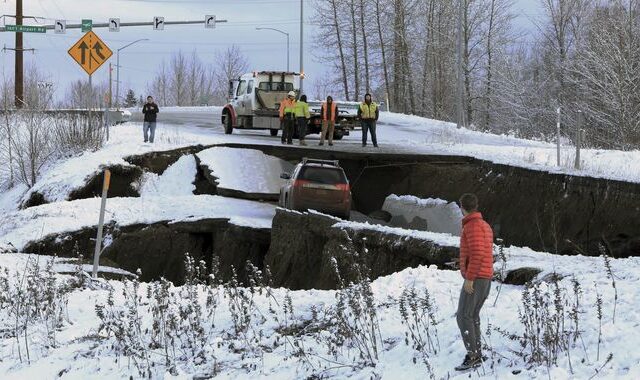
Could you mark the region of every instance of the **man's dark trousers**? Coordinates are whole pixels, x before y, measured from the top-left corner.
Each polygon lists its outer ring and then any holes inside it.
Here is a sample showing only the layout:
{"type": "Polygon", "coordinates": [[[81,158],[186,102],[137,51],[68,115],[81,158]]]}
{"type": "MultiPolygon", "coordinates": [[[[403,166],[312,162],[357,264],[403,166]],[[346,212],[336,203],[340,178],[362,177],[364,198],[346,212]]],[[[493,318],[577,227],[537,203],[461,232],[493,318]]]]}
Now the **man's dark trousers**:
{"type": "Polygon", "coordinates": [[[376,121],[373,119],[364,119],[361,121],[362,133],[362,144],[365,145],[367,144],[368,134],[368,130],[371,134],[371,139],[374,146],[377,146],[376,125],[376,121]]]}
{"type": "Polygon", "coordinates": [[[477,357],[481,354],[481,335],[479,314],[482,307],[489,294],[491,286],[491,280],[487,279],[476,279],[473,286],[474,290],[473,294],[469,294],[463,289],[461,290],[457,313],[457,321],[461,334],[464,343],[468,354],[477,357]]]}

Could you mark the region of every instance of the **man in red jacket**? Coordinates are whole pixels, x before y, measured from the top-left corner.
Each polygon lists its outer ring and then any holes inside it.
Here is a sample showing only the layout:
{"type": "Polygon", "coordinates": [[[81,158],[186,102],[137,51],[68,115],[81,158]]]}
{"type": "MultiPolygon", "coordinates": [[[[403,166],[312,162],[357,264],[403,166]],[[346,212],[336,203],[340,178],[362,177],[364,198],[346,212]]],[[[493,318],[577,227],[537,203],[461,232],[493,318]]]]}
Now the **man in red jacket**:
{"type": "Polygon", "coordinates": [[[459,201],[464,217],[462,221],[463,227],[460,242],[460,270],[465,282],[461,291],[457,313],[457,321],[467,353],[462,364],[455,369],[460,371],[478,367],[483,360],[481,349],[480,311],[490,291],[493,274],[493,233],[491,228],[483,219],[482,215],[478,210],[478,198],[473,194],[464,194],[459,201]]]}

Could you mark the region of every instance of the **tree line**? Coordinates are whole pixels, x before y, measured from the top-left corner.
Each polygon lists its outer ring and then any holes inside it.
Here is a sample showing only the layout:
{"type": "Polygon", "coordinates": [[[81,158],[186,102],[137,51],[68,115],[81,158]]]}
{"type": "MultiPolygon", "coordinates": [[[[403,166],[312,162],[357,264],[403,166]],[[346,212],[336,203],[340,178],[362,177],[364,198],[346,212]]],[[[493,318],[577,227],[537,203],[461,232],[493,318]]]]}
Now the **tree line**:
{"type": "Polygon", "coordinates": [[[195,50],[189,54],[179,51],[175,53],[167,60],[163,60],[157,68],[155,77],[148,85],[148,93],[153,96],[157,103],[161,106],[184,106],[217,105],[225,104],[227,100],[228,82],[231,78],[236,78],[248,70],[248,60],[237,46],[233,45],[228,48],[217,52],[212,63],[203,62],[195,50]]]}
{"type": "Polygon", "coordinates": [[[534,30],[522,30],[516,19],[516,9],[512,0],[315,0],[312,19],[318,26],[314,41],[318,58],[327,65],[326,78],[333,92],[346,100],[359,100],[369,91],[379,99],[388,97],[391,111],[414,114],[440,120],[459,121],[456,106],[459,100],[463,110],[461,121],[466,127],[500,133],[509,133],[528,138],[552,139],[556,128],[557,108],[561,109],[564,136],[573,138],[579,128],[585,129],[588,143],[592,146],[633,150],[640,145],[640,99],[638,93],[640,82],[640,30],[637,25],[640,12],[637,0],[539,0],[540,14],[533,17],[534,30]],[[458,91],[458,72],[460,72],[462,85],[458,91]],[[458,39],[460,39],[460,66],[458,59],[458,39]]]}

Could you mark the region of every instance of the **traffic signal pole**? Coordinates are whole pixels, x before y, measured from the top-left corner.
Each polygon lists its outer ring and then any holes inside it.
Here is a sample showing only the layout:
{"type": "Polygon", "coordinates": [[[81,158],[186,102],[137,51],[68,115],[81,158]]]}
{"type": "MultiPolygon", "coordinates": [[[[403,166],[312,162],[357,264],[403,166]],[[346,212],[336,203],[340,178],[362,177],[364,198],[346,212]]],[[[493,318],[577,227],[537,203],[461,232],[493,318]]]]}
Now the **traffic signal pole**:
{"type": "MultiPolygon", "coordinates": [[[[15,48],[11,49],[7,48],[6,50],[15,50],[14,97],[16,108],[21,108],[25,105],[24,98],[24,58],[23,54],[25,50],[33,51],[34,49],[24,49],[23,32],[16,32],[15,41],[15,48]]],[[[23,25],[23,0],[16,0],[16,13],[15,18],[17,26],[23,25]]],[[[182,25],[205,24],[204,20],[188,20],[184,21],[164,21],[164,25],[182,25]]],[[[133,22],[121,23],[119,27],[140,26],[154,26],[154,21],[148,22],[133,22]]],[[[111,25],[108,23],[94,23],[91,28],[107,28],[111,25]]],[[[67,24],[65,29],[82,29],[82,23],[77,24],[67,24]]],[[[55,24],[41,26],[47,30],[55,30],[55,24]]],[[[215,24],[220,23],[227,23],[227,20],[219,20],[215,19],[215,24]]],[[[7,32],[7,27],[0,27],[0,32],[7,32]]]]}

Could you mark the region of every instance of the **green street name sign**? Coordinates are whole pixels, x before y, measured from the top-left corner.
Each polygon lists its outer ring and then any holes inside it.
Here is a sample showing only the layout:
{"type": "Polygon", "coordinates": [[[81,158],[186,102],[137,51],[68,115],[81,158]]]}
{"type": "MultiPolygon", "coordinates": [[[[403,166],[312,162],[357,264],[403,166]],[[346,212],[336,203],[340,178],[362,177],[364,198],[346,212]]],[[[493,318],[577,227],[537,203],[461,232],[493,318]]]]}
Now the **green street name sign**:
{"type": "Polygon", "coordinates": [[[92,30],[92,20],[90,19],[82,19],[81,24],[81,31],[84,33],[88,32],[92,30]]]}
{"type": "Polygon", "coordinates": [[[10,32],[36,33],[46,33],[46,28],[41,26],[16,25],[5,25],[5,31],[10,32]]]}

